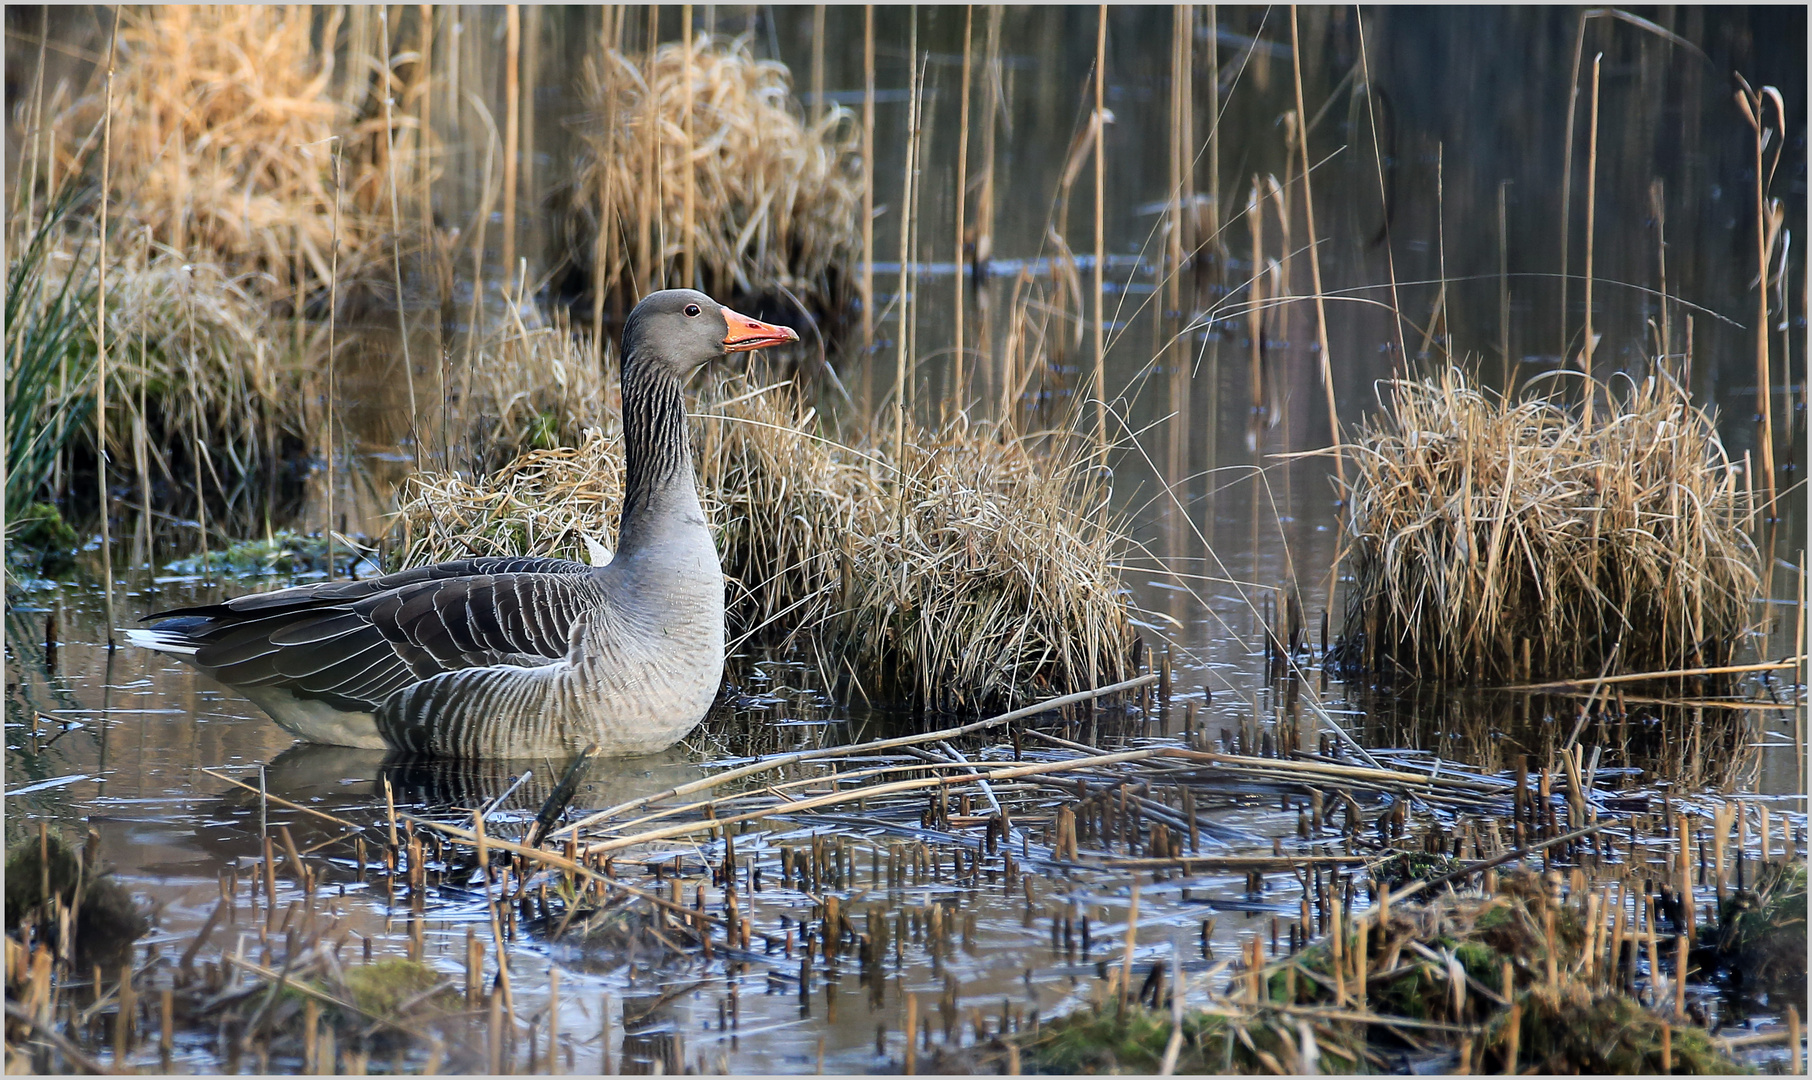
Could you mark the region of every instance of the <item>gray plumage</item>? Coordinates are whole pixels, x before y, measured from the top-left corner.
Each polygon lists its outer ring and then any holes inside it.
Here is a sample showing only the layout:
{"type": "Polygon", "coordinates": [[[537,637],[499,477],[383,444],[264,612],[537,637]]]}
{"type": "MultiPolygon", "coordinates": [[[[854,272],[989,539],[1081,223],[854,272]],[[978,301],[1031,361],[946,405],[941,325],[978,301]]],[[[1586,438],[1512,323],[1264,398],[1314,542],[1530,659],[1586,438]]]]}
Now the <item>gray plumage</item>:
{"type": "Polygon", "coordinates": [[[688,289],[652,293],[633,310],[624,333],[625,500],[616,555],[601,568],[549,557],[468,558],[360,581],[319,583],[160,614],[151,629],[128,632],[135,643],[177,655],[260,705],[284,728],[304,740],[472,758],[564,755],[597,743],[608,754],[651,752],[672,745],[703,718],[721,682],[724,642],[723,580],[718,557],[698,500],[687,430],[683,380],[715,356],[794,338],[792,331],[749,320],[688,289]]]}

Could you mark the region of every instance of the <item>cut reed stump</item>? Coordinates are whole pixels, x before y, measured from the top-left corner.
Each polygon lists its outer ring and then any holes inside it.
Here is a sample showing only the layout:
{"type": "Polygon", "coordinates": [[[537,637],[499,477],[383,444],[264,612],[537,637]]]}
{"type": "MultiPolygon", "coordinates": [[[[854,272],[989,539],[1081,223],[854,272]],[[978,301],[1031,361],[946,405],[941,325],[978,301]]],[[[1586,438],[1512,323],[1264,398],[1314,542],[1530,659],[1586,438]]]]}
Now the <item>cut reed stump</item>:
{"type": "Polygon", "coordinates": [[[1758,553],[1746,529],[1752,514],[1743,478],[1718,439],[1712,417],[1664,372],[1637,383],[1596,384],[1600,415],[1587,425],[1576,408],[1550,396],[1507,401],[1476,386],[1452,367],[1436,379],[1390,382],[1383,411],[1360,428],[1356,442],[1356,471],[1347,487],[1355,556],[1338,659],[1351,673],[1500,684],[1543,679],[1595,679],[1613,673],[1723,667],[1729,663],[1758,589],[1758,553]]]}

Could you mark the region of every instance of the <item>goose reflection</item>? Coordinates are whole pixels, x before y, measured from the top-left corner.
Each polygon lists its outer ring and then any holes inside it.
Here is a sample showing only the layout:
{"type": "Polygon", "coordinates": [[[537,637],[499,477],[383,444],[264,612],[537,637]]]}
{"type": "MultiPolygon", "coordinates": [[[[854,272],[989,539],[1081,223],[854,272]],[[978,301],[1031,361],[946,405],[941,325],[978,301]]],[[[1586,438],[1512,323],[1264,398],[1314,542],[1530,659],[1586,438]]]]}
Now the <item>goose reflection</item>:
{"type": "MultiPolygon", "coordinates": [[[[264,809],[269,830],[287,829],[299,849],[311,848],[358,831],[371,843],[387,835],[390,804],[401,814],[469,823],[472,812],[481,810],[501,838],[518,840],[574,762],[570,759],[533,761],[460,760],[336,746],[297,743],[264,766],[263,789],[272,797],[264,809]]],[[[586,769],[570,807],[596,808],[655,794],[703,776],[706,770],[680,750],[636,757],[594,759],[586,769]]],[[[217,852],[223,859],[262,856],[258,773],[240,769],[233,777],[247,787],[227,786],[203,832],[218,843],[217,852]]]]}

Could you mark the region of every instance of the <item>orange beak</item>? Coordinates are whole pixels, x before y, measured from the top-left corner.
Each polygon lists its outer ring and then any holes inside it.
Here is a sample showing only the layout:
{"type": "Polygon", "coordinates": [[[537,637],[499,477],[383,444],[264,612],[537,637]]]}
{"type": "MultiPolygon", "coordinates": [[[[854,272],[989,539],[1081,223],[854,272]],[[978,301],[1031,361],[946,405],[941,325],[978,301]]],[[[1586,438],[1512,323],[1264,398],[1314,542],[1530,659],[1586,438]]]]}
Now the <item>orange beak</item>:
{"type": "Polygon", "coordinates": [[[738,352],[749,351],[785,342],[800,340],[793,328],[765,323],[723,307],[722,312],[728,326],[728,331],[722,343],[727,352],[738,352]]]}

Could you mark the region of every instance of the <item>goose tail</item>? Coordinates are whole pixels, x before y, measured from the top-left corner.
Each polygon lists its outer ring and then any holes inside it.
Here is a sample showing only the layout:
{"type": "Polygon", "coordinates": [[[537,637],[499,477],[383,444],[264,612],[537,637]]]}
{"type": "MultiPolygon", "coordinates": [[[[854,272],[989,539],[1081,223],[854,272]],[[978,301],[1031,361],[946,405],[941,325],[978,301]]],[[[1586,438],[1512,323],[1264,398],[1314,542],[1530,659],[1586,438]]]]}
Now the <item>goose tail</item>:
{"type": "Polygon", "coordinates": [[[201,644],[189,636],[190,631],[208,624],[210,620],[202,618],[172,618],[163,620],[151,628],[125,628],[121,631],[127,642],[134,646],[178,656],[194,657],[201,644]]]}

